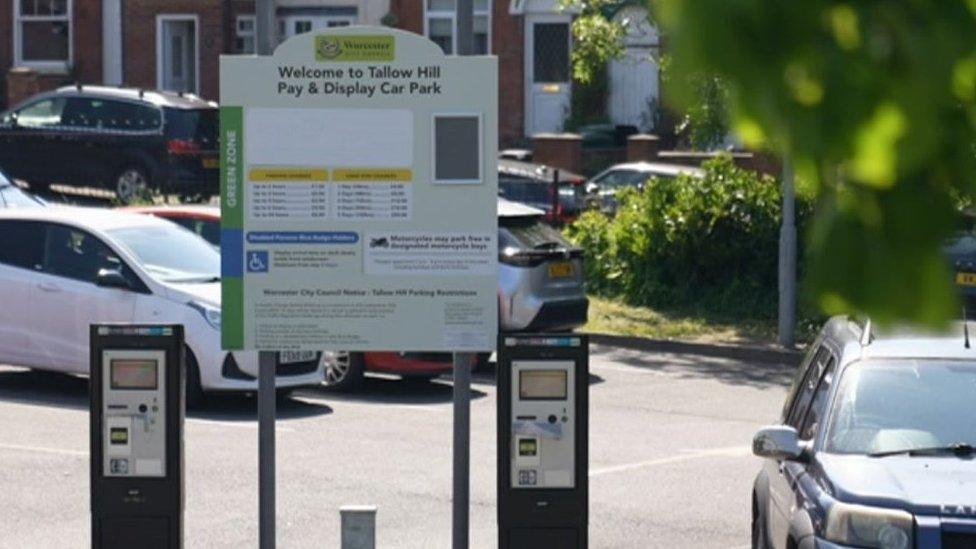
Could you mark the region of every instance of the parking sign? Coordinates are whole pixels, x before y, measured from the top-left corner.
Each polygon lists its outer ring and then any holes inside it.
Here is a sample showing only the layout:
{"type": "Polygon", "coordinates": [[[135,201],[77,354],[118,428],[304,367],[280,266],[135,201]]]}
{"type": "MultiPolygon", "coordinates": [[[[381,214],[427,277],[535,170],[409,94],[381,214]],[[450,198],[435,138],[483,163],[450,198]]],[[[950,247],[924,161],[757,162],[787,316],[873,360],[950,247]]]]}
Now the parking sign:
{"type": "Polygon", "coordinates": [[[223,300],[223,346],[228,349],[293,350],[492,351],[497,331],[497,60],[493,57],[446,57],[437,45],[420,36],[392,29],[350,27],[300,35],[282,44],[271,57],[225,56],[221,58],[221,125],[223,300]]]}

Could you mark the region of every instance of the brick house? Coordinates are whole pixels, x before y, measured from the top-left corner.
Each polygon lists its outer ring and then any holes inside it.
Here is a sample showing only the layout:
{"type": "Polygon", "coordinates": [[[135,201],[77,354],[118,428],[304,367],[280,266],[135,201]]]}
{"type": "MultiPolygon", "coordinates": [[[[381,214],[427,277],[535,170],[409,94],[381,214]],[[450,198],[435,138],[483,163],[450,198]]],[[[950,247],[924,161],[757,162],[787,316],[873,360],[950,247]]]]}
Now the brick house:
{"type": "MultiPolygon", "coordinates": [[[[12,29],[11,40],[0,35],[0,106],[9,105],[34,93],[67,83],[98,83],[189,91],[214,100],[218,97],[218,60],[220,53],[250,53],[254,51],[254,0],[0,0],[0,28],[12,29]]],[[[499,57],[500,140],[503,146],[517,144],[534,133],[560,131],[569,111],[572,89],[570,61],[572,13],[559,9],[557,0],[474,0],[476,52],[491,52],[499,57]]],[[[277,0],[277,35],[282,40],[301,32],[350,24],[389,25],[428,36],[450,54],[456,50],[455,0],[277,0]]],[[[650,100],[634,95],[633,63],[609,68],[613,78],[607,104],[614,123],[633,123],[650,100]]],[[[653,89],[647,91],[656,99],[657,69],[653,66],[653,89]]]]}
{"type": "MultiPolygon", "coordinates": [[[[0,33],[0,106],[12,104],[34,93],[68,83],[98,83],[188,91],[213,99],[218,98],[218,60],[221,53],[249,53],[254,51],[254,0],[0,0],[0,29],[12,29],[11,35],[0,33]]],[[[389,0],[277,0],[278,35],[282,39],[313,29],[354,24],[378,25],[389,10],[389,0]]]]}

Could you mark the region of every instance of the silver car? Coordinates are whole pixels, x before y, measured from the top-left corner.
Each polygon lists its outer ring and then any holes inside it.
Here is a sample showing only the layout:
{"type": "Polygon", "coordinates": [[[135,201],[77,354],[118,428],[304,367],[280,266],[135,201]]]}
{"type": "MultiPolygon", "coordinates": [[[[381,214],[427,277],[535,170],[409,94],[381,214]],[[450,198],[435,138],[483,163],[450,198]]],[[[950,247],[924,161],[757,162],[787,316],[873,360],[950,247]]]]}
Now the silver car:
{"type": "MultiPolygon", "coordinates": [[[[545,212],[531,207],[499,198],[498,203],[499,229],[499,329],[503,332],[538,331],[546,332],[571,330],[586,323],[588,306],[583,277],[583,251],[573,246],[557,231],[544,222],[545,212]]],[[[326,354],[326,385],[337,391],[351,390],[359,385],[365,372],[371,371],[397,375],[414,381],[431,379],[452,370],[451,354],[447,353],[415,352],[373,352],[359,353],[338,352],[326,354]]],[[[489,354],[481,354],[475,367],[482,368],[487,365],[489,354]]]]}
{"type": "Polygon", "coordinates": [[[499,327],[504,332],[529,331],[567,331],[586,324],[588,305],[583,276],[583,252],[565,239],[560,232],[544,223],[543,211],[499,198],[499,327]]]}

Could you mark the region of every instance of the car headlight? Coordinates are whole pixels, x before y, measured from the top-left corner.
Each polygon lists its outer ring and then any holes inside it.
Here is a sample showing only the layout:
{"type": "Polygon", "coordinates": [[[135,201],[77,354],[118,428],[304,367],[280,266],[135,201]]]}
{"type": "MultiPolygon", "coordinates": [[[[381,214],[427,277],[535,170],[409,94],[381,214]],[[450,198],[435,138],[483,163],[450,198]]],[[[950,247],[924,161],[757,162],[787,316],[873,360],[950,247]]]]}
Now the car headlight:
{"type": "Polygon", "coordinates": [[[192,301],[187,303],[188,306],[199,312],[211,327],[217,330],[221,329],[221,309],[201,302],[192,301]]]}
{"type": "Polygon", "coordinates": [[[838,503],[829,508],[824,538],[835,543],[878,549],[908,549],[913,547],[914,523],[912,515],[904,511],[838,503]]]}

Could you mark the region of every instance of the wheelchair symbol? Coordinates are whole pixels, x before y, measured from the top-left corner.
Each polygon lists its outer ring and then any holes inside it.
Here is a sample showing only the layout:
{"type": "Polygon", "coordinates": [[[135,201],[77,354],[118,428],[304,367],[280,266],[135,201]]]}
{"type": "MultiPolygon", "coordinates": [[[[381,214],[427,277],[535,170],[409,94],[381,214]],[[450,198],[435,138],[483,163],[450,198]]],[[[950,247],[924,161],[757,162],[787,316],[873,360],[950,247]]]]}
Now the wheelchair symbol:
{"type": "Polygon", "coordinates": [[[269,251],[249,251],[247,254],[247,259],[246,264],[247,268],[247,272],[256,273],[268,272],[269,268],[269,251]]]}

